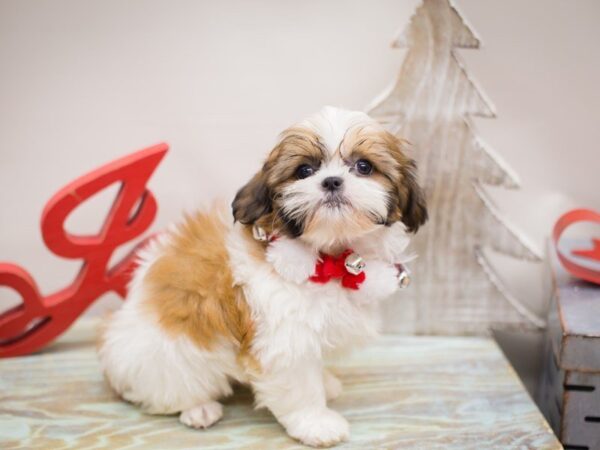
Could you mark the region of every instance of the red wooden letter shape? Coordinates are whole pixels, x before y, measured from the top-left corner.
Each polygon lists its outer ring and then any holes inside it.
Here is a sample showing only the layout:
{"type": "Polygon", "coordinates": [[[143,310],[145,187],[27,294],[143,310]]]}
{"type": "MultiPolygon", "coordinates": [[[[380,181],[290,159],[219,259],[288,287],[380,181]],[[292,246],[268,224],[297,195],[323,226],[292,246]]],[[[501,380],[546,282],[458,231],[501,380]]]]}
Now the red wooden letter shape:
{"type": "Polygon", "coordinates": [[[42,236],[47,247],[59,257],[84,260],[76,279],[68,286],[47,296],[42,296],[34,280],[26,270],[19,266],[9,263],[0,263],[0,284],[13,289],[22,297],[22,303],[0,315],[0,356],[14,356],[28,354],[41,348],[63,333],[97,298],[109,291],[114,291],[124,298],[126,294],[126,287],[135,264],[135,249],[117,264],[108,269],[109,261],[116,248],[140,236],[153,222],[157,209],[157,203],[151,192],[146,189],[146,183],[168,150],[168,145],[163,143],[139,151],[114,161],[75,180],[56,193],[46,205],[42,215],[41,224],[42,236]],[[64,225],[71,212],[88,199],[114,183],[120,183],[120,189],[99,233],[94,235],[72,235],[65,230],[64,225]]]}

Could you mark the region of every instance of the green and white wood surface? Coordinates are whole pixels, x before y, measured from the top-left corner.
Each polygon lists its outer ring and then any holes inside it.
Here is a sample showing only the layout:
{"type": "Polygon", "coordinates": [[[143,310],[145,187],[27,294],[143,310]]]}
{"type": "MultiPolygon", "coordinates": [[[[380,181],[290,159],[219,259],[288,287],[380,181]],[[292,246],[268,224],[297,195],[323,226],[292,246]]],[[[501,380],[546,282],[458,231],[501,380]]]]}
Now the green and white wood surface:
{"type": "MultiPolygon", "coordinates": [[[[330,405],[346,416],[351,426],[351,440],[337,448],[368,449],[390,448],[413,449],[557,449],[562,448],[494,341],[486,338],[384,336],[376,343],[330,365],[344,383],[344,394],[330,405]]],[[[0,449],[79,449],[122,448],[135,449],[283,449],[304,447],[288,437],[268,411],[253,411],[251,392],[241,388],[225,404],[224,418],[209,430],[191,430],[179,423],[176,416],[148,416],[116,397],[103,380],[95,354],[94,331],[97,323],[84,318],[61,339],[43,352],[33,356],[0,360],[0,449]]]]}

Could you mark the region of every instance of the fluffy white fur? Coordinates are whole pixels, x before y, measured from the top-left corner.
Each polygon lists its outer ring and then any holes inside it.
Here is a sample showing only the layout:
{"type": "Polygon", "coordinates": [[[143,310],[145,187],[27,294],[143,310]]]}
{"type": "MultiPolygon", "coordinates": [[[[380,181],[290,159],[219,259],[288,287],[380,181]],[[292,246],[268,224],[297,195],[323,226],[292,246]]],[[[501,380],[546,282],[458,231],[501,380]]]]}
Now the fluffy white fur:
{"type": "MultiPolygon", "coordinates": [[[[250,254],[246,235],[239,223],[228,229],[227,243],[231,267],[236,282],[243,287],[255,327],[252,352],[260,364],[261,372],[246,373],[238,366],[234,348],[223,340],[211,352],[200,349],[184,336],[170,337],[161,330],[158,320],[141,307],[146,294],[143,279],[147,270],[169,242],[164,238],[146,251],[132,283],[129,298],[108,325],[100,352],[101,365],[110,383],[125,399],[140,404],[150,413],[180,413],[180,421],[191,427],[208,427],[222,416],[222,406],[216,401],[232,393],[231,380],[251,385],[255,393],[257,407],[268,407],[291,436],[310,446],[328,446],[348,438],[349,427],[345,418],[327,406],[327,401],[340,395],[342,389],[340,381],[324,368],[323,359],[327,354],[352,347],[376,335],[379,325],[377,301],[390,295],[398,288],[395,263],[404,262],[408,239],[401,224],[388,227],[380,226],[368,234],[352,239],[347,243],[366,260],[366,280],[358,291],[342,288],[337,280],[321,285],[307,280],[314,271],[318,243],[280,237],[269,245],[264,262],[258,262],[250,254]]],[[[337,148],[348,125],[366,120],[364,114],[343,112],[331,108],[307,123],[323,136],[328,148],[337,148]]],[[[348,177],[346,194],[360,207],[384,215],[387,200],[378,183],[361,180],[361,186],[354,186],[348,177]]],[[[308,180],[296,193],[298,202],[314,202],[321,193],[316,191],[316,180],[308,180]]],[[[333,165],[317,175],[344,174],[342,166],[333,165]]],[[[329,236],[323,229],[323,243],[327,244],[337,236],[329,236]]]]}
{"type": "MultiPolygon", "coordinates": [[[[234,348],[224,342],[209,352],[200,349],[184,336],[174,339],[161,331],[156,318],[149,315],[141,306],[144,296],[143,276],[166,242],[158,243],[143,254],[143,263],[136,273],[129,298],[110,323],[100,354],[102,366],[111,384],[125,399],[141,405],[147,412],[165,414],[181,412],[180,421],[189,426],[199,428],[210,426],[222,416],[222,406],[215,401],[231,394],[230,380],[251,384],[255,390],[257,407],[268,407],[292,436],[309,445],[320,446],[333,444],[348,437],[348,424],[342,416],[327,407],[326,400],[335,398],[341,394],[341,383],[323,367],[323,357],[329,353],[346,349],[375,336],[378,329],[377,300],[390,295],[397,289],[396,268],[388,262],[375,259],[370,247],[385,248],[398,259],[406,245],[406,240],[383,228],[363,242],[357,241],[355,247],[362,248],[367,262],[365,282],[358,291],[343,289],[336,281],[321,285],[306,281],[313,272],[317,255],[312,249],[296,240],[281,238],[269,245],[266,263],[258,264],[250,256],[246,247],[248,242],[237,224],[229,234],[229,251],[236,282],[243,285],[257,330],[252,349],[262,368],[262,374],[246,374],[237,366],[234,348]],[[376,245],[365,243],[372,240],[377,241],[376,245]]],[[[403,237],[402,229],[394,230],[403,237]]]]}
{"type": "MultiPolygon", "coordinates": [[[[306,279],[313,272],[316,256],[310,246],[282,237],[269,246],[266,263],[258,264],[250,256],[242,233],[235,226],[230,236],[229,249],[236,282],[244,285],[247,299],[257,325],[253,348],[264,372],[251,378],[258,406],[268,407],[291,435],[309,445],[330,445],[348,437],[348,425],[345,419],[327,407],[326,399],[338,396],[342,386],[330,373],[324,372],[323,357],[329,353],[355,346],[376,335],[379,326],[378,301],[397,290],[397,270],[392,264],[374,259],[365,247],[367,279],[358,291],[341,288],[340,283],[315,284],[306,279]],[[295,260],[299,264],[289,264],[295,260]]],[[[405,248],[405,241],[395,250],[399,255],[405,248]]],[[[369,236],[375,240],[379,236],[369,236]]]]}
{"type": "Polygon", "coordinates": [[[315,262],[318,257],[318,253],[309,248],[299,240],[282,239],[280,238],[270,243],[266,253],[266,259],[283,279],[300,284],[307,280],[314,273],[315,267],[315,262]]]}
{"type": "Polygon", "coordinates": [[[319,135],[327,150],[332,154],[339,147],[349,129],[357,125],[364,126],[376,126],[375,122],[364,112],[347,110],[330,106],[326,106],[316,114],[302,122],[302,124],[315,132],[319,135]]]}
{"type": "Polygon", "coordinates": [[[319,222],[318,233],[306,237],[314,248],[327,248],[340,240],[341,236],[336,231],[338,223],[345,223],[349,240],[358,236],[351,233],[353,223],[346,223],[353,210],[381,218],[387,214],[389,198],[381,184],[367,178],[359,178],[355,176],[349,176],[348,168],[341,159],[336,158],[323,165],[314,176],[295,182],[285,189],[283,194],[284,202],[284,211],[292,218],[300,218],[314,213],[319,222]],[[333,208],[316,208],[323,200],[323,191],[320,184],[326,177],[339,176],[344,180],[344,195],[347,199],[351,199],[351,204],[333,208]]]}
{"type": "Polygon", "coordinates": [[[140,405],[147,413],[160,414],[182,413],[182,421],[190,426],[205,427],[213,423],[191,423],[185,412],[206,405],[210,408],[212,400],[227,396],[232,393],[229,379],[245,380],[244,376],[237,364],[232,345],[224,341],[215,346],[214,350],[208,352],[200,349],[185,336],[180,336],[175,339],[163,332],[158,323],[158,317],[153,317],[142,306],[145,296],[143,280],[148,269],[168,242],[165,238],[161,238],[140,255],[141,263],[135,274],[130,287],[130,293],[123,307],[114,314],[104,334],[99,353],[101,365],[111,385],[124,399],[140,405]]]}
{"type": "Polygon", "coordinates": [[[355,225],[349,218],[357,212],[370,217],[385,218],[391,200],[381,184],[367,177],[358,177],[351,174],[345,159],[351,149],[344,145],[344,139],[349,130],[356,128],[378,130],[382,127],[365,113],[326,106],[318,113],[302,122],[301,125],[313,131],[318,135],[326,151],[333,157],[323,164],[313,176],[292,183],[283,191],[284,211],[290,218],[297,219],[311,215],[318,224],[318,232],[305,235],[303,239],[317,249],[327,248],[345,239],[348,246],[350,239],[357,238],[360,234],[354,231],[355,225]],[[343,179],[344,187],[344,197],[349,203],[333,208],[318,208],[324,199],[321,183],[326,177],[339,177],[343,179]],[[338,224],[344,224],[346,235],[342,236],[337,232],[338,224]]]}

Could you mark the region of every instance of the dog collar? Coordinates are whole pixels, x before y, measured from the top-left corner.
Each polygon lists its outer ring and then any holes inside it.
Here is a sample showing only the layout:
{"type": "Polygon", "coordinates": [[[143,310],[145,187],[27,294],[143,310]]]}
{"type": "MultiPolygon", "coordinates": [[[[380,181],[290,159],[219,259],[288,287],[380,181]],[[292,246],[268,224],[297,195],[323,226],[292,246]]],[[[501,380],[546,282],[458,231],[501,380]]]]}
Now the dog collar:
{"type": "Polygon", "coordinates": [[[366,277],[364,270],[366,265],[361,257],[350,249],[346,249],[343,253],[336,257],[328,254],[321,253],[319,258],[315,266],[315,274],[310,277],[309,280],[316,283],[324,284],[333,279],[340,279],[342,286],[349,289],[358,290],[360,285],[365,281],[366,277]]]}
{"type": "MultiPolygon", "coordinates": [[[[358,290],[360,286],[366,279],[366,275],[364,271],[366,264],[361,256],[351,249],[347,249],[338,256],[321,253],[315,264],[314,274],[309,277],[309,281],[320,284],[324,284],[334,279],[340,279],[342,286],[349,289],[358,290]]],[[[255,240],[268,244],[277,240],[279,236],[276,232],[268,233],[261,227],[254,225],[252,229],[252,233],[255,240]]],[[[397,281],[400,288],[403,289],[409,286],[411,280],[409,272],[403,264],[395,264],[397,271],[397,281]]]]}

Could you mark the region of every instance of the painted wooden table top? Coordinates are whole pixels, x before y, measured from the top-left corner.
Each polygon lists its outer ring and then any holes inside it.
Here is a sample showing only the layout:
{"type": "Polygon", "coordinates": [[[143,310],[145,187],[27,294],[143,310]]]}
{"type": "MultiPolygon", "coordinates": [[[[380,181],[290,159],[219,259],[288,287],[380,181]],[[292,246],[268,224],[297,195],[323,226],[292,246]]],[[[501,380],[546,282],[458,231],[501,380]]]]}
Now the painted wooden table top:
{"type": "MultiPolygon", "coordinates": [[[[527,449],[557,449],[561,447],[494,341],[486,338],[385,336],[373,344],[331,365],[331,369],[344,383],[344,394],[330,405],[350,421],[351,437],[348,442],[335,448],[367,449],[390,448],[413,449],[527,449]]],[[[0,360],[0,448],[50,449],[55,450],[68,448],[87,449],[113,448],[142,449],[278,449],[305,448],[288,436],[267,410],[253,411],[251,392],[240,388],[232,398],[225,400],[224,418],[209,430],[192,430],[180,424],[176,416],[149,416],[117,398],[105,383],[99,369],[93,341],[97,322],[85,318],[58,341],[38,355],[0,360]]]]}

